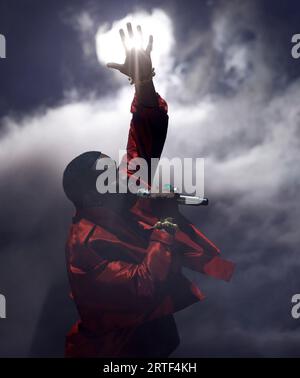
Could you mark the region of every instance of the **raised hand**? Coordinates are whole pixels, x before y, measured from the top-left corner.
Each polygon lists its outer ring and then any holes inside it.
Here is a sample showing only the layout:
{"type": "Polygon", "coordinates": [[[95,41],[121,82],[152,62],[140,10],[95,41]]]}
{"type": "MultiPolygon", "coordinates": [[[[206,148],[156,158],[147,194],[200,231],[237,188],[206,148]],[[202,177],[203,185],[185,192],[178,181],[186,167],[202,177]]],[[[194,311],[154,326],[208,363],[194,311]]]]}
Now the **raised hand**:
{"type": "Polygon", "coordinates": [[[126,37],[123,29],[120,29],[120,34],[123,45],[125,50],[126,56],[124,64],[112,63],[108,63],[107,67],[119,70],[122,73],[130,78],[132,84],[149,80],[150,81],[155,74],[153,67],[152,69],[151,53],[153,46],[153,37],[151,34],[149,37],[148,45],[145,51],[142,47],[142,40],[143,38],[141,26],[137,26],[137,34],[138,38],[134,35],[131,23],[127,23],[127,27],[128,37],[126,37]],[[140,42],[140,47],[133,46],[133,42],[138,39],[140,42]]]}

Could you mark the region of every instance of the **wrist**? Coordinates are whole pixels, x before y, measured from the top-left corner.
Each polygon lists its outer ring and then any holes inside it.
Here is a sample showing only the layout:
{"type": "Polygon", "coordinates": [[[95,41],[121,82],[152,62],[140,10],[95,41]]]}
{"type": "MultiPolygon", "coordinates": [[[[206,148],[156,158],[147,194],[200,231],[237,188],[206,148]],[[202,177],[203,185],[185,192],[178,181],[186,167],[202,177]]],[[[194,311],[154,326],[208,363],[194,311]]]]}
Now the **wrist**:
{"type": "Polygon", "coordinates": [[[135,90],[138,103],[147,107],[157,107],[158,105],[158,101],[157,94],[155,90],[154,84],[152,80],[148,81],[143,83],[144,84],[136,83],[135,86],[135,90]]]}
{"type": "Polygon", "coordinates": [[[139,81],[135,83],[135,90],[137,94],[140,94],[142,92],[149,92],[154,91],[155,93],[154,84],[152,78],[149,80],[139,81]]]}
{"type": "Polygon", "coordinates": [[[152,82],[152,80],[155,75],[155,70],[153,67],[150,72],[146,73],[140,73],[135,77],[130,77],[129,79],[131,83],[131,84],[135,84],[135,86],[141,86],[146,85],[151,82],[152,82]]]}

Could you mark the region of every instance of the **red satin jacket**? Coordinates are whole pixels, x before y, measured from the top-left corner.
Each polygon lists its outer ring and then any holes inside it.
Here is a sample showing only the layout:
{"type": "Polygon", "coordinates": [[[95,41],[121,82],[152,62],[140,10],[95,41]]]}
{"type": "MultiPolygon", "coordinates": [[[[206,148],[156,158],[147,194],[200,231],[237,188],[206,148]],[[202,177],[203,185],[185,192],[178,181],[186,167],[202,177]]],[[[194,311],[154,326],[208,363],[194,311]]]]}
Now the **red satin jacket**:
{"type": "MultiPolygon", "coordinates": [[[[67,336],[66,345],[66,357],[167,357],[178,345],[179,339],[172,314],[204,298],[200,289],[182,274],[182,266],[228,282],[233,272],[234,264],[221,258],[219,249],[175,209],[176,221],[180,226],[174,237],[163,230],[154,230],[150,229],[164,212],[156,200],[139,199],[129,212],[121,216],[106,208],[95,208],[77,212],[73,220],[66,246],[67,267],[73,297],[80,316],[80,321],[75,324],[67,336]]],[[[144,157],[149,163],[152,157],[160,157],[166,137],[168,124],[167,103],[158,95],[158,107],[145,107],[139,104],[135,96],[131,106],[132,118],[130,127],[127,148],[128,160],[135,157],[144,157]]]]}

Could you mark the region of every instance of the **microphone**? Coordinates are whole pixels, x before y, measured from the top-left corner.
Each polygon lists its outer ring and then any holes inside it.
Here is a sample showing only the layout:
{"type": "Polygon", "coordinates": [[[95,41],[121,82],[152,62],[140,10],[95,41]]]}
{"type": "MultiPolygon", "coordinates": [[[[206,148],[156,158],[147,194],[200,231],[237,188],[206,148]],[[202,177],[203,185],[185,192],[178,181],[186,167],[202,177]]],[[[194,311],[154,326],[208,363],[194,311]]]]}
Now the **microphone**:
{"type": "Polygon", "coordinates": [[[176,189],[173,190],[175,191],[167,192],[153,193],[147,189],[141,188],[136,192],[137,196],[141,198],[156,199],[172,199],[176,200],[179,204],[183,205],[192,206],[207,206],[209,202],[207,198],[202,198],[198,196],[192,196],[179,193],[176,192],[176,189]]]}
{"type": "Polygon", "coordinates": [[[192,196],[180,194],[178,198],[176,198],[179,203],[184,205],[195,206],[208,206],[209,202],[210,201],[206,198],[202,198],[198,196],[192,196]]]}

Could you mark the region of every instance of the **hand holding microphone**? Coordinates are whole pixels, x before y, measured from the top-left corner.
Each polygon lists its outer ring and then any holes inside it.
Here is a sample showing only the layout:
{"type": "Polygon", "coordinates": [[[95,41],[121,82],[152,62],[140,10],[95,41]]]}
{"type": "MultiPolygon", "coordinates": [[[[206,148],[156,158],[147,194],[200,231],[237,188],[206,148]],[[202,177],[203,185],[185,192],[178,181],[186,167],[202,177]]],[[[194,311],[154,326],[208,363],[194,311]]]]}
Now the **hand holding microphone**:
{"type": "Polygon", "coordinates": [[[186,195],[181,193],[177,193],[176,188],[175,188],[169,192],[160,192],[158,193],[149,191],[149,190],[142,188],[137,191],[138,198],[139,197],[143,198],[156,199],[172,199],[176,200],[179,204],[183,205],[194,206],[207,206],[209,202],[207,198],[202,198],[198,196],[196,196],[186,195]]]}

